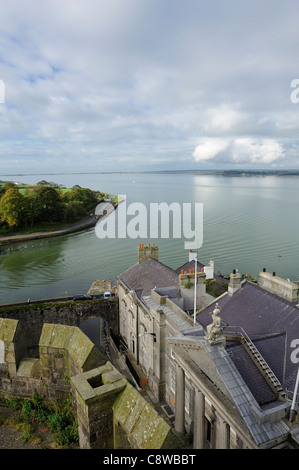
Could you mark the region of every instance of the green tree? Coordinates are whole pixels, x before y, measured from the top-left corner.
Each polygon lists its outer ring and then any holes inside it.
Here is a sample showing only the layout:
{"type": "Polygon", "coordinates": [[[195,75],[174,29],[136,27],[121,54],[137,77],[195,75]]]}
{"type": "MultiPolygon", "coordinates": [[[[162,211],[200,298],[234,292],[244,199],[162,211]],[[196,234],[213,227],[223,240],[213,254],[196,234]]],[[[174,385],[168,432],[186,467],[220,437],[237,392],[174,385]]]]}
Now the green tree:
{"type": "Polygon", "coordinates": [[[74,201],[81,202],[87,210],[88,209],[93,208],[98,202],[97,196],[96,196],[95,192],[90,189],[86,188],[79,188],[73,187],[67,194],[67,200],[70,201],[74,201]]]}
{"type": "Polygon", "coordinates": [[[76,201],[71,201],[67,204],[66,213],[66,222],[71,223],[81,219],[86,215],[86,210],[83,205],[82,202],[76,201]]]}
{"type": "Polygon", "coordinates": [[[15,184],[15,183],[8,181],[10,182],[6,182],[3,187],[5,192],[6,191],[9,189],[14,188],[16,189],[17,188],[15,184]]]}
{"type": "Polygon", "coordinates": [[[66,208],[61,196],[60,192],[54,188],[47,186],[37,186],[34,191],[37,205],[38,203],[38,218],[40,221],[59,222],[64,221],[66,208]]]}
{"type": "Polygon", "coordinates": [[[23,224],[24,218],[24,197],[17,189],[13,188],[8,188],[0,200],[0,216],[1,222],[7,224],[9,228],[16,228],[23,224]]]}
{"type": "Polygon", "coordinates": [[[36,221],[37,221],[41,218],[42,212],[43,206],[42,208],[42,203],[37,194],[34,190],[30,192],[26,193],[24,197],[24,206],[25,226],[29,225],[32,227],[36,221]]]}

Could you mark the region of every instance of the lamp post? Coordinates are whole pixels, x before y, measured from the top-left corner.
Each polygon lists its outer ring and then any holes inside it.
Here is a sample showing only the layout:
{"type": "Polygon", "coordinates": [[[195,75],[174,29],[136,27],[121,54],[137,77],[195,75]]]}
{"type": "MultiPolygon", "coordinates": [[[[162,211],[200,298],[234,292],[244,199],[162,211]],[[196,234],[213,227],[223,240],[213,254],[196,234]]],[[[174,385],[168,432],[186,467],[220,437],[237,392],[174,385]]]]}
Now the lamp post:
{"type": "Polygon", "coordinates": [[[155,343],[156,341],[156,333],[144,332],[146,333],[142,333],[138,335],[138,337],[142,337],[146,335],[152,335],[155,343]]]}

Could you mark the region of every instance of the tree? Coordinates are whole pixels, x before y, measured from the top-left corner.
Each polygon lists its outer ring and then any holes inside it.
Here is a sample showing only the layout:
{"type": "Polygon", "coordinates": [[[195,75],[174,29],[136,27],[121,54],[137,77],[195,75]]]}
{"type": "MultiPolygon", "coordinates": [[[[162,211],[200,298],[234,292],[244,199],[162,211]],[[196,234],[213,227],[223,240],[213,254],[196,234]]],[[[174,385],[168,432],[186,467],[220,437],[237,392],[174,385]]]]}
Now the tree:
{"type": "Polygon", "coordinates": [[[37,221],[41,218],[42,210],[43,209],[42,204],[38,196],[35,191],[32,191],[27,193],[24,197],[25,201],[24,208],[25,206],[25,225],[27,226],[28,224],[32,227],[36,221],[37,221]]]}
{"type": "Polygon", "coordinates": [[[73,187],[70,192],[66,193],[67,199],[69,201],[73,201],[81,202],[87,210],[88,209],[93,208],[98,202],[98,200],[95,194],[91,189],[85,188],[77,188],[73,187]]]}
{"type": "Polygon", "coordinates": [[[8,188],[0,200],[0,218],[2,223],[6,223],[9,228],[19,227],[24,220],[24,197],[17,189],[13,188],[8,188]]]}
{"type": "Polygon", "coordinates": [[[6,182],[3,187],[5,192],[6,191],[9,189],[14,188],[16,189],[16,187],[15,183],[8,181],[10,182],[6,182]]]}
{"type": "Polygon", "coordinates": [[[71,201],[67,204],[66,213],[66,222],[68,223],[72,223],[83,218],[86,214],[86,210],[81,202],[75,201],[71,201]]]}
{"type": "Polygon", "coordinates": [[[34,191],[36,200],[39,206],[39,210],[38,219],[42,221],[56,222],[60,222],[64,220],[65,212],[65,205],[63,202],[59,191],[54,188],[47,186],[38,186],[34,191]]]}

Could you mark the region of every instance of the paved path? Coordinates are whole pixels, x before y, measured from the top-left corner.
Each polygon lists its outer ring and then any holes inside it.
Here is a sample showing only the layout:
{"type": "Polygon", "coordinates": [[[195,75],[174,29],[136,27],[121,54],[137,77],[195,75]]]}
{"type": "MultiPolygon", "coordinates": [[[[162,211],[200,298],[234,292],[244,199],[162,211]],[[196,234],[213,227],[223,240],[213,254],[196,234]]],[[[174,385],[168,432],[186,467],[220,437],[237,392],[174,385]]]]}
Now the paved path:
{"type": "Polygon", "coordinates": [[[30,240],[38,239],[42,238],[46,238],[63,235],[70,233],[74,233],[91,227],[95,225],[98,219],[95,215],[93,215],[80,222],[74,224],[49,231],[42,231],[25,234],[19,234],[11,236],[0,237],[0,246],[3,245],[30,240]]]}

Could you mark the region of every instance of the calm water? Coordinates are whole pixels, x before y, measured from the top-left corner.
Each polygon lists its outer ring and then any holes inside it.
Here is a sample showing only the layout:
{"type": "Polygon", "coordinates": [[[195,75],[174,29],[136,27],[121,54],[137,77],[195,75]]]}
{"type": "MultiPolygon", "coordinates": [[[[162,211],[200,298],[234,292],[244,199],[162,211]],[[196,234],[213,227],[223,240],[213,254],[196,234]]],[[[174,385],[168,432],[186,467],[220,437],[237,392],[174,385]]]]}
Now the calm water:
{"type": "MultiPolygon", "coordinates": [[[[171,174],[130,174],[84,175],[41,175],[21,177],[0,177],[6,180],[13,179],[27,183],[35,183],[44,179],[69,186],[78,185],[115,194],[126,194],[127,206],[134,202],[141,202],[148,207],[151,202],[203,203],[204,217],[203,245],[198,251],[200,261],[205,263],[214,258],[216,271],[226,274],[235,268],[256,277],[264,266],[270,272],[274,271],[280,276],[299,281],[299,251],[298,244],[299,222],[298,212],[299,192],[299,179],[295,177],[230,177],[171,174]]],[[[184,249],[184,239],[129,239],[98,239],[94,229],[53,239],[33,241],[0,248],[0,303],[6,303],[75,294],[87,291],[95,279],[114,279],[121,273],[137,261],[137,248],[139,243],[155,242],[159,247],[159,260],[175,269],[188,260],[188,251],[184,249]]]]}

